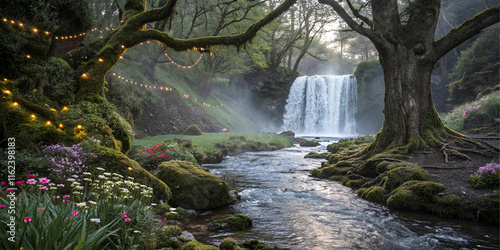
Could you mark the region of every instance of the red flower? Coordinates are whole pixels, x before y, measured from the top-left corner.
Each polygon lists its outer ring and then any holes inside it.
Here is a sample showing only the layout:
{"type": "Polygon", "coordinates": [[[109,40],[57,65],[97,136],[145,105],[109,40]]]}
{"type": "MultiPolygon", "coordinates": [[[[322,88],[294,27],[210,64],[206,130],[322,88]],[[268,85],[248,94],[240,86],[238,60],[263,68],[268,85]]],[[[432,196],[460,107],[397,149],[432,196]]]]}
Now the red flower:
{"type": "MultiPolygon", "coordinates": [[[[163,221],[166,221],[166,218],[163,218],[163,221]]],[[[4,205],[4,207],[5,207],[5,206],[4,205]]]]}
{"type": "Polygon", "coordinates": [[[27,180],[28,179],[37,177],[35,176],[37,175],[28,174],[27,180]]]}
{"type": "Polygon", "coordinates": [[[0,205],[0,209],[6,208],[6,206],[4,205],[0,205]]]}
{"type": "Polygon", "coordinates": [[[125,218],[125,222],[130,222],[132,220],[129,218],[125,218]]]}
{"type": "Polygon", "coordinates": [[[12,190],[9,189],[5,191],[8,193],[12,193],[16,191],[12,190]]]}
{"type": "Polygon", "coordinates": [[[26,223],[31,221],[32,219],[32,217],[25,217],[24,222],[26,223]]]}
{"type": "Polygon", "coordinates": [[[24,180],[19,180],[21,181],[17,181],[16,184],[19,185],[24,185],[24,180]]]}

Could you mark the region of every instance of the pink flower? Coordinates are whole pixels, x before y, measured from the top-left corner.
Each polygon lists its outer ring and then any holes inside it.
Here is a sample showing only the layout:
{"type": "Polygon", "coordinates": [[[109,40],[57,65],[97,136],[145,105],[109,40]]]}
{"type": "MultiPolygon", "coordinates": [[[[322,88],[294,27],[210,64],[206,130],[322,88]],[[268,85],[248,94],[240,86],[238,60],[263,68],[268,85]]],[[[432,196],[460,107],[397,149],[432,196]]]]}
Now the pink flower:
{"type": "Polygon", "coordinates": [[[125,222],[130,222],[132,220],[129,218],[125,218],[125,222]]]}
{"type": "MultiPolygon", "coordinates": [[[[163,218],[163,221],[166,221],[166,218],[163,218]]],[[[5,206],[4,205],[4,207],[5,207],[5,206]]]]}
{"type": "Polygon", "coordinates": [[[71,202],[68,200],[65,202],[68,204],[71,202]]]}
{"type": "Polygon", "coordinates": [[[122,217],[124,218],[128,217],[127,216],[125,211],[123,214],[122,212],[122,217]]]}
{"type": "Polygon", "coordinates": [[[6,208],[6,206],[4,205],[0,205],[0,209],[6,208]]]}
{"type": "Polygon", "coordinates": [[[169,155],[166,156],[167,158],[171,156],[169,155]]]}
{"type": "Polygon", "coordinates": [[[70,219],[68,220],[70,220],[74,217],[72,216],[68,218],[70,219]]]}
{"type": "Polygon", "coordinates": [[[170,153],[171,152],[174,150],[170,149],[170,153]]]}
{"type": "Polygon", "coordinates": [[[43,184],[48,184],[50,181],[50,179],[44,178],[39,178],[39,181],[43,184]]]}
{"type": "Polygon", "coordinates": [[[29,173],[27,179],[33,178],[37,176],[30,174],[29,173]]]}
{"type": "Polygon", "coordinates": [[[19,185],[24,185],[24,180],[19,180],[21,181],[17,181],[16,184],[19,185]]]}
{"type": "Polygon", "coordinates": [[[78,213],[79,212],[75,211],[71,213],[75,216],[79,215],[78,214],[78,213]]]}
{"type": "Polygon", "coordinates": [[[70,195],[64,195],[63,198],[70,198],[70,195]]]}
{"type": "Polygon", "coordinates": [[[5,185],[7,184],[5,182],[2,182],[0,183],[2,186],[5,185]]]}
{"type": "Polygon", "coordinates": [[[26,183],[29,184],[35,184],[36,182],[36,180],[34,179],[28,179],[26,183]]]}
{"type": "Polygon", "coordinates": [[[32,219],[32,217],[25,217],[24,222],[26,223],[31,221],[32,219]]]}
{"type": "Polygon", "coordinates": [[[38,188],[42,190],[48,190],[48,188],[46,186],[42,185],[38,185],[38,188]]]}
{"type": "Polygon", "coordinates": [[[7,189],[6,192],[8,193],[12,193],[16,191],[8,189],[7,189]]]}
{"type": "Polygon", "coordinates": [[[46,209],[44,208],[39,208],[40,213],[44,213],[42,212],[46,209]]]}
{"type": "Polygon", "coordinates": [[[57,187],[64,187],[64,184],[57,184],[57,187]]]}

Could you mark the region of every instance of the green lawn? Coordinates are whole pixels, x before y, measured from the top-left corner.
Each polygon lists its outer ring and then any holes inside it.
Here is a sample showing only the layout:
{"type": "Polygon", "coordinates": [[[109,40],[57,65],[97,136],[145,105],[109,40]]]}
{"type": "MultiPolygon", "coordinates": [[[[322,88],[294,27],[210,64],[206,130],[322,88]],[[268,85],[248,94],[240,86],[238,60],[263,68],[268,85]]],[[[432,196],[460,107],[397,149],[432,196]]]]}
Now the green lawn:
{"type": "Polygon", "coordinates": [[[232,137],[237,137],[244,136],[248,140],[253,140],[263,142],[272,143],[291,146],[289,140],[285,137],[278,135],[274,134],[252,133],[241,133],[230,132],[226,133],[205,133],[201,136],[179,135],[174,134],[164,135],[159,135],[145,138],[141,139],[137,139],[133,141],[133,147],[140,148],[150,147],[155,145],[158,143],[176,138],[183,140],[191,140],[193,144],[197,145],[199,147],[210,149],[216,149],[215,144],[225,141],[232,137]]]}

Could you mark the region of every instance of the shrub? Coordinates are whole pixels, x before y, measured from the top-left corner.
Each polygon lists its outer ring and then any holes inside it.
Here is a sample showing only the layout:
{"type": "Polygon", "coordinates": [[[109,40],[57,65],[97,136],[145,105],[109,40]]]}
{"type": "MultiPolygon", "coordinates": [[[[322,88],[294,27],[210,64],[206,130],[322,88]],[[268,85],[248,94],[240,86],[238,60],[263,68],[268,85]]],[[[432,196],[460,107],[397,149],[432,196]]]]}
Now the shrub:
{"type": "Polygon", "coordinates": [[[469,183],[475,188],[479,189],[490,188],[498,186],[500,183],[500,163],[497,163],[491,162],[482,167],[480,167],[478,171],[473,175],[469,178],[469,183]]]}
{"type": "Polygon", "coordinates": [[[187,126],[185,130],[181,133],[184,135],[202,135],[202,133],[198,126],[194,125],[190,125],[188,126],[187,126]]]}
{"type": "Polygon", "coordinates": [[[93,158],[97,157],[95,153],[86,152],[80,143],[67,147],[61,144],[50,145],[50,146],[45,145],[43,151],[46,155],[49,161],[53,163],[53,167],[48,169],[51,171],[55,173],[55,174],[64,178],[68,177],[72,174],[79,174],[86,170],[86,163],[92,156],[93,158]]]}
{"type": "Polygon", "coordinates": [[[220,219],[214,221],[208,225],[208,228],[213,231],[222,230],[244,230],[249,228],[253,226],[252,220],[251,218],[240,214],[236,215],[220,219]]]}

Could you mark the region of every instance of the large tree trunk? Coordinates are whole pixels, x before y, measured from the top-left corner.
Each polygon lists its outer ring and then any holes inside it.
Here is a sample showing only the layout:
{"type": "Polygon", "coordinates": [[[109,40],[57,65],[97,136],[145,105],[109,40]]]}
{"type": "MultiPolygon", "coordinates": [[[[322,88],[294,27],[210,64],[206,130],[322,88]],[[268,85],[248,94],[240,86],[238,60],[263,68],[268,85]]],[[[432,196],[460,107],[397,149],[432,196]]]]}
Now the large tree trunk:
{"type": "Polygon", "coordinates": [[[434,62],[427,60],[419,60],[416,55],[413,46],[409,48],[403,45],[396,45],[394,50],[390,53],[380,54],[380,61],[383,68],[385,81],[385,106],[384,110],[385,120],[381,132],[377,135],[377,139],[368,150],[370,155],[378,153],[391,148],[397,148],[404,153],[416,150],[426,150],[431,148],[440,147],[444,145],[448,136],[448,129],[445,128],[434,107],[430,87],[430,79],[434,62]]]}

